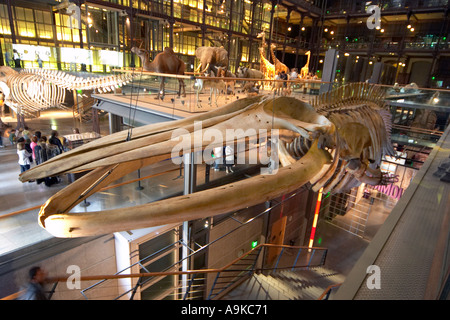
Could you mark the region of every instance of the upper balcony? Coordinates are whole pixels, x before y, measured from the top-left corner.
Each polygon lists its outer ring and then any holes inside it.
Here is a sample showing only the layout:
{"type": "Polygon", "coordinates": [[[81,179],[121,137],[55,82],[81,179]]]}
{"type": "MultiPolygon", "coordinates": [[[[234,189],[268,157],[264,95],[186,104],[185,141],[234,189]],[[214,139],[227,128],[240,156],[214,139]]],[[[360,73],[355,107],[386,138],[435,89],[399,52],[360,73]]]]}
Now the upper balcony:
{"type": "Polygon", "coordinates": [[[359,1],[341,0],[339,1],[332,1],[330,5],[327,8],[325,18],[335,18],[340,16],[349,14],[354,15],[367,15],[366,8],[371,5],[378,5],[381,9],[383,15],[392,14],[406,13],[410,11],[427,13],[425,12],[435,12],[444,10],[448,8],[449,0],[383,0],[366,2],[368,1],[359,1]]]}
{"type": "Polygon", "coordinates": [[[372,44],[371,42],[367,41],[349,42],[337,41],[333,41],[326,43],[322,43],[321,48],[325,50],[330,48],[357,52],[368,52],[369,50],[372,52],[386,52],[386,53],[402,51],[406,53],[410,51],[427,53],[431,53],[436,50],[450,52],[450,43],[446,42],[437,43],[425,41],[424,39],[418,39],[418,40],[405,42],[403,48],[399,41],[377,41],[372,44]]]}

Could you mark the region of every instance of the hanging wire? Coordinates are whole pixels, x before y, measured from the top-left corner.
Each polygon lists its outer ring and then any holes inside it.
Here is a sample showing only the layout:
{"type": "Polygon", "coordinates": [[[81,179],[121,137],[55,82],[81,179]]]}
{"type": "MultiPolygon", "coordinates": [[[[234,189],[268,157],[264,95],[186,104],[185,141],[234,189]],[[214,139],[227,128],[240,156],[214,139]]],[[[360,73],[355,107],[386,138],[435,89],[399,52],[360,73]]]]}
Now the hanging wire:
{"type": "MultiPolygon", "coordinates": [[[[140,72],[139,80],[139,84],[137,92],[136,102],[134,107],[132,107],[133,91],[135,87],[133,81],[132,81],[130,97],[129,115],[128,117],[129,121],[128,130],[126,141],[130,141],[132,137],[132,133],[137,107],[138,100],[139,96],[139,92],[141,87],[142,76],[143,70],[143,65],[140,72]],[[133,117],[132,114],[132,110],[133,112],[133,117]]],[[[135,75],[135,69],[134,67],[132,74],[132,79],[134,79],[135,75]]],[[[130,34],[133,27],[133,25],[130,21],[130,34]]],[[[134,43],[134,38],[133,38],[131,42],[132,43],[134,43]]],[[[133,35],[134,37],[134,32],[133,31],[133,35]]]]}
{"type": "MultiPolygon", "coordinates": [[[[133,91],[135,87],[132,83],[130,97],[129,116],[128,115],[129,122],[128,131],[126,141],[130,141],[131,139],[133,127],[134,124],[137,107],[141,85],[143,69],[143,67],[140,72],[139,79],[139,83],[137,92],[136,101],[134,107],[132,105],[133,95],[133,91]],[[134,113],[133,114],[133,115],[130,114],[134,113]]],[[[134,73],[134,69],[132,73],[132,77],[134,80],[134,73]]]]}
{"type": "MultiPolygon", "coordinates": [[[[277,18],[275,24],[276,24],[274,27],[274,20],[272,17],[271,35],[270,34],[271,39],[270,43],[269,48],[269,51],[273,49],[270,48],[271,47],[274,40],[273,33],[274,35],[274,30],[278,30],[279,15],[278,8],[279,10],[280,0],[277,0],[276,11],[276,16],[277,18]]],[[[275,99],[274,95],[273,94],[272,111],[272,132],[274,129],[274,121],[275,105],[274,103],[275,99]]],[[[275,70],[275,78],[276,76],[276,68],[275,70]]],[[[275,66],[275,61],[273,61],[273,62],[275,66]]],[[[274,55],[275,57],[275,52],[274,55]]]]}

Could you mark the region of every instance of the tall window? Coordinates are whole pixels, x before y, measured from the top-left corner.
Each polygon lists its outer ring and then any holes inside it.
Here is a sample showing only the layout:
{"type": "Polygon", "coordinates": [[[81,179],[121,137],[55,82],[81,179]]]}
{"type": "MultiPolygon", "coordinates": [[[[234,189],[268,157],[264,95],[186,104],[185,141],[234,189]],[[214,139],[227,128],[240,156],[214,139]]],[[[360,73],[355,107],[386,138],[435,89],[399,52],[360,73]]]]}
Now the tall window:
{"type": "MultiPolygon", "coordinates": [[[[255,6],[254,11],[254,16],[252,20],[254,33],[256,34],[260,32],[263,28],[267,32],[269,32],[270,28],[270,19],[271,15],[272,5],[270,2],[260,2],[256,4],[253,5],[255,6]]],[[[267,33],[266,38],[266,40],[268,35],[267,33]]]]}
{"type": "Polygon", "coordinates": [[[119,35],[118,14],[112,11],[108,11],[104,9],[92,8],[88,8],[87,22],[87,29],[89,36],[89,43],[97,45],[109,45],[118,46],[119,39],[119,35]]]}
{"type": "MultiPolygon", "coordinates": [[[[79,30],[80,29],[72,28],[69,15],[59,13],[55,13],[56,37],[57,40],[61,42],[80,43],[79,30]]],[[[87,41],[87,39],[83,39],[83,41],[87,41]]]]}
{"type": "Polygon", "coordinates": [[[0,34],[3,35],[11,35],[11,31],[9,21],[9,17],[7,9],[7,6],[3,4],[0,4],[0,34]]]}
{"type": "Polygon", "coordinates": [[[31,9],[19,7],[14,7],[14,15],[16,27],[17,33],[16,31],[17,36],[24,37],[32,38],[36,37],[36,32],[33,14],[33,10],[31,9]]]}
{"type": "Polygon", "coordinates": [[[53,33],[53,29],[51,23],[52,20],[51,13],[49,12],[39,10],[35,10],[35,20],[36,24],[37,36],[40,39],[48,39],[52,40],[54,36],[53,33]]]}
{"type": "Polygon", "coordinates": [[[201,22],[202,10],[199,10],[203,8],[203,0],[198,1],[196,0],[174,0],[174,17],[179,18],[186,21],[201,22]]]}
{"type": "Polygon", "coordinates": [[[236,0],[232,2],[231,11],[231,27],[232,31],[238,32],[242,32],[248,34],[250,33],[250,28],[251,24],[249,23],[251,20],[251,10],[250,10],[251,5],[248,1],[240,0],[236,0]],[[246,11],[247,6],[249,9],[246,11]],[[250,16],[245,16],[248,14],[250,16]]]}
{"type": "Polygon", "coordinates": [[[206,8],[206,19],[205,23],[208,25],[213,26],[224,29],[229,29],[230,15],[231,7],[231,1],[221,0],[215,1],[207,0],[206,3],[207,7],[206,8]]]}

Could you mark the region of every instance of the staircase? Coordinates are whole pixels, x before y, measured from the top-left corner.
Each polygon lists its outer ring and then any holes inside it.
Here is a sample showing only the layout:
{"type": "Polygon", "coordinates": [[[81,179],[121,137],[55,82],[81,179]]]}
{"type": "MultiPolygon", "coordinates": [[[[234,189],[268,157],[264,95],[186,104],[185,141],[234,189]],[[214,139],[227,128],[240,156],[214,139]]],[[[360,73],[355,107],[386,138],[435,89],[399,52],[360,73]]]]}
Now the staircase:
{"type": "Polygon", "coordinates": [[[345,280],[344,276],[332,270],[322,267],[292,271],[284,270],[275,272],[267,275],[254,273],[250,278],[225,296],[220,300],[317,300],[329,286],[340,284],[345,280]]]}
{"type": "Polygon", "coordinates": [[[95,103],[96,103],[96,99],[91,97],[82,97],[78,103],[73,106],[72,105],[73,115],[74,119],[76,119],[81,122],[87,122],[91,120],[92,116],[92,108],[95,103]]]}

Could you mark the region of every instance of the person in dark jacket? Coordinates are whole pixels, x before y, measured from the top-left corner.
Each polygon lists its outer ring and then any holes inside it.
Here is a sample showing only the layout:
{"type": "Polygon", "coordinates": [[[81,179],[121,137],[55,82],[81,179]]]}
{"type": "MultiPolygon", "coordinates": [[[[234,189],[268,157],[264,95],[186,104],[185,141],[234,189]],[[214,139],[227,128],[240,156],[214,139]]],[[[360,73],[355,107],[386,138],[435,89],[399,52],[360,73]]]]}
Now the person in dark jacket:
{"type": "MultiPolygon", "coordinates": [[[[46,136],[42,136],[39,140],[34,150],[35,156],[36,165],[41,164],[59,153],[58,146],[51,144],[47,144],[47,140],[46,136]]],[[[36,180],[37,184],[44,182],[46,186],[50,186],[54,184],[59,182],[58,177],[47,177],[41,178],[36,180]]]]}
{"type": "Polygon", "coordinates": [[[48,160],[47,153],[47,138],[44,136],[42,136],[35,147],[34,152],[36,161],[36,165],[38,165],[48,160]]]}
{"type": "Polygon", "coordinates": [[[46,278],[46,272],[37,266],[29,269],[29,275],[30,279],[26,287],[24,294],[20,298],[20,300],[48,300],[43,288],[46,278]]]}
{"type": "Polygon", "coordinates": [[[58,133],[55,129],[54,132],[53,130],[49,139],[48,138],[48,143],[54,145],[56,145],[58,148],[59,152],[58,154],[62,153],[64,151],[63,146],[60,139],[58,137],[58,133]]]}
{"type": "Polygon", "coordinates": [[[13,49],[13,54],[14,66],[15,68],[19,68],[19,70],[22,66],[21,65],[21,59],[19,54],[16,49],[13,49]]]}

